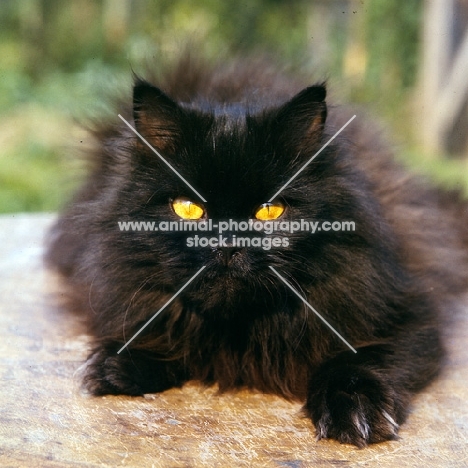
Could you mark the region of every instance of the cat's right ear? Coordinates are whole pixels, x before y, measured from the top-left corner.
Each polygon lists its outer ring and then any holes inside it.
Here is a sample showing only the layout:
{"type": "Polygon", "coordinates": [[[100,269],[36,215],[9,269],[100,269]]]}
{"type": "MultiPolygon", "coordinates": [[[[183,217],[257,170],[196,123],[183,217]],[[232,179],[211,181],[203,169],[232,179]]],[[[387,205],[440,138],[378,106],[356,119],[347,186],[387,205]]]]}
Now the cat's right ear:
{"type": "Polygon", "coordinates": [[[177,103],[170,98],[158,88],[143,80],[136,78],[133,90],[133,117],[136,130],[156,149],[162,152],[170,152],[174,150],[180,134],[180,127],[179,123],[181,110],[177,103]]]}

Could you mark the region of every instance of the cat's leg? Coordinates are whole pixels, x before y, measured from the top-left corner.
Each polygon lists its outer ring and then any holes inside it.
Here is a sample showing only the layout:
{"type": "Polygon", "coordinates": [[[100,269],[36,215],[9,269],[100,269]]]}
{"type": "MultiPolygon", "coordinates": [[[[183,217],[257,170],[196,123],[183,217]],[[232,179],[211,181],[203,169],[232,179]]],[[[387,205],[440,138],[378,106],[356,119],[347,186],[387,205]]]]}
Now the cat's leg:
{"type": "Polygon", "coordinates": [[[122,394],[138,396],[147,393],[161,392],[170,388],[182,386],[188,379],[184,367],[177,361],[162,361],[149,351],[125,348],[120,354],[116,353],[124,344],[113,341],[99,343],[90,356],[87,362],[84,384],[87,390],[93,395],[116,394],[122,394]]]}
{"type": "Polygon", "coordinates": [[[411,396],[426,385],[438,372],[443,355],[443,350],[438,333],[435,329],[421,328],[415,332],[402,334],[386,344],[359,348],[356,355],[352,352],[344,352],[322,364],[310,378],[307,400],[304,409],[315,425],[317,438],[333,438],[343,443],[347,443],[362,447],[368,444],[396,438],[399,426],[403,423],[408,413],[411,396]]]}

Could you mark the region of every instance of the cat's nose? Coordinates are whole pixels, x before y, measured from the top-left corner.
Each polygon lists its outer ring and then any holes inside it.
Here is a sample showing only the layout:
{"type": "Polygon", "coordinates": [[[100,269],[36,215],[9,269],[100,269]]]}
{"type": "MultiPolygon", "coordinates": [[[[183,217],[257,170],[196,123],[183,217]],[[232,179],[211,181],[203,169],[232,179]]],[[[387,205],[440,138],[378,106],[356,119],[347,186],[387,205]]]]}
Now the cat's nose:
{"type": "Polygon", "coordinates": [[[223,248],[218,248],[216,252],[217,256],[224,265],[228,266],[234,258],[240,254],[240,250],[236,247],[221,247],[223,248]]]}

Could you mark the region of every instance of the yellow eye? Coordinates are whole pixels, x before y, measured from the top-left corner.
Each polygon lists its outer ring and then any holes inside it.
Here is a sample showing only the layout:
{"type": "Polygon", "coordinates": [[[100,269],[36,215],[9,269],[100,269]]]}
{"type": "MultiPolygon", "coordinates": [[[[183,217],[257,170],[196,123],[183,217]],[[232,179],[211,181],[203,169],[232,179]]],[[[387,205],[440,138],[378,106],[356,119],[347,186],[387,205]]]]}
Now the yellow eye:
{"type": "Polygon", "coordinates": [[[265,203],[260,206],[255,213],[256,219],[261,220],[273,220],[279,218],[283,213],[285,209],[283,205],[278,202],[272,203],[268,202],[270,203],[265,203]]]}
{"type": "Polygon", "coordinates": [[[204,211],[203,207],[198,204],[191,201],[185,198],[179,197],[172,201],[172,207],[174,211],[180,218],[188,220],[196,220],[200,219],[204,215],[204,211]]]}

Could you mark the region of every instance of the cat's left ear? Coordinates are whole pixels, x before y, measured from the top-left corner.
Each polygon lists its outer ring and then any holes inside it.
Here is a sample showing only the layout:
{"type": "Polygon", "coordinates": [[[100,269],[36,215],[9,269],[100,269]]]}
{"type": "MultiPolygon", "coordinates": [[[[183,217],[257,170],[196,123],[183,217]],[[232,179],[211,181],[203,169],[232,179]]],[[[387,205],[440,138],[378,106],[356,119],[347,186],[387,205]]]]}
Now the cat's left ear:
{"type": "Polygon", "coordinates": [[[307,139],[315,141],[319,140],[322,134],[327,115],[327,108],[325,100],[326,96],[326,89],[325,84],[320,84],[305,88],[279,109],[276,120],[283,130],[293,130],[296,135],[299,131],[301,136],[307,139]]]}

